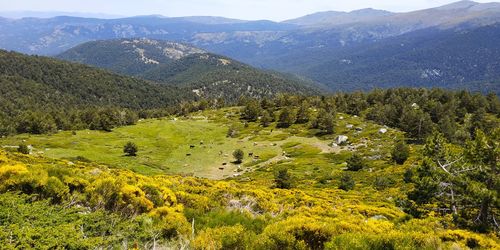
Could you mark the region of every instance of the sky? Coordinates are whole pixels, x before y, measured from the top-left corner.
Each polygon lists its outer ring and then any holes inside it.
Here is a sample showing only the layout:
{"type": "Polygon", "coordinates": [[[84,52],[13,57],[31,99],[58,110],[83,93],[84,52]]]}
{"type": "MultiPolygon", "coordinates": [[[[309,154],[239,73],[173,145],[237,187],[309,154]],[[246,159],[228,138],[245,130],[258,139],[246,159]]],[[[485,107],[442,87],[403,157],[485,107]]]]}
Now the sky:
{"type": "MultiPolygon", "coordinates": [[[[397,12],[403,12],[440,6],[457,1],[458,0],[0,0],[0,12],[19,11],[38,11],[45,12],[49,11],[110,14],[116,16],[129,16],[157,14],[171,17],[184,16],[219,16],[249,20],[260,20],[264,19],[276,21],[280,21],[302,16],[316,12],[333,10],[340,11],[348,11],[365,8],[382,9],[397,12]]],[[[475,1],[478,2],[493,2],[489,1],[475,1]]]]}

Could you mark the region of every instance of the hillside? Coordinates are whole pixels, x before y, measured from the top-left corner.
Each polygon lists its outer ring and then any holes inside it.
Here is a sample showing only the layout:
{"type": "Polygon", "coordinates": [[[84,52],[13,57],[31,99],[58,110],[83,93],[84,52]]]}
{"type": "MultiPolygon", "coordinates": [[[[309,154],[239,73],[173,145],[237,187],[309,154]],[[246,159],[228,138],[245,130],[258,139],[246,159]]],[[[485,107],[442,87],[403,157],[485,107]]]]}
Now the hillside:
{"type": "Polygon", "coordinates": [[[116,106],[135,109],[165,107],[182,99],[185,95],[177,88],[156,84],[149,82],[122,76],[98,69],[79,64],[71,63],[44,57],[28,56],[12,52],[0,51],[0,75],[4,82],[2,90],[2,101],[13,103],[17,110],[30,109],[36,109],[45,105],[55,107],[59,106],[72,107],[99,106],[116,106]],[[24,98],[34,98],[31,103],[16,102],[24,98]]]}
{"type": "Polygon", "coordinates": [[[1,214],[9,214],[0,223],[0,241],[9,247],[113,248],[133,245],[139,248],[204,249],[211,245],[215,249],[435,249],[466,248],[497,249],[500,243],[492,218],[499,215],[498,192],[488,181],[496,181],[495,159],[498,155],[498,115],[500,104],[497,97],[439,90],[407,89],[393,89],[385,91],[318,97],[287,96],[264,100],[247,99],[245,106],[202,111],[185,115],[147,120],[106,133],[86,130],[34,136],[21,135],[0,139],[0,208],[1,214]],[[123,145],[129,141],[135,142],[139,149],[136,156],[123,156],[123,145]],[[458,167],[443,166],[458,176],[451,177],[437,165],[443,161],[452,165],[455,157],[461,157],[458,167]],[[397,123],[401,130],[388,127],[398,117],[392,117],[393,112],[403,112],[404,121],[397,123]],[[28,154],[16,153],[16,144],[30,145],[28,154]],[[424,144],[413,142],[421,132],[429,135],[424,144]],[[234,156],[238,148],[244,152],[240,163],[234,156]],[[450,186],[459,199],[453,201],[448,195],[450,186]],[[460,213],[453,215],[449,204],[456,206],[460,213]],[[478,110],[483,106],[488,107],[481,119],[478,110]],[[472,139],[468,131],[483,128],[486,133],[476,130],[472,139]],[[443,122],[448,117],[457,117],[445,126],[443,122]],[[484,205],[488,209],[484,217],[477,217],[482,213],[484,205]],[[423,129],[414,133],[418,122],[423,129]],[[341,136],[348,138],[340,143],[341,136]]]}
{"type": "Polygon", "coordinates": [[[46,133],[61,129],[94,128],[107,130],[119,124],[131,124],[135,122],[137,115],[131,114],[141,111],[170,108],[182,101],[194,100],[195,96],[191,93],[176,87],[161,85],[146,81],[118,75],[102,70],[78,64],[65,62],[46,57],[28,56],[12,52],[0,51],[0,111],[0,134],[4,135],[16,132],[46,133]]]}
{"type": "Polygon", "coordinates": [[[307,94],[318,93],[318,87],[313,84],[300,79],[272,72],[265,72],[225,57],[216,55],[188,45],[170,42],[147,39],[118,39],[120,40],[99,41],[86,43],[69,50],[57,56],[58,58],[108,69],[115,72],[170,85],[179,86],[193,92],[203,98],[223,98],[227,101],[235,101],[242,95],[254,97],[270,97],[278,93],[300,93],[307,94]]]}
{"type": "Polygon", "coordinates": [[[352,90],[367,90],[378,87],[386,88],[398,86],[425,87],[437,87],[455,89],[465,89],[476,91],[500,93],[500,67],[497,59],[500,55],[500,24],[467,30],[451,30],[431,29],[420,30],[396,37],[386,39],[370,44],[366,44],[343,50],[326,50],[316,54],[308,54],[309,57],[300,53],[288,58],[288,64],[280,69],[285,70],[288,66],[291,71],[299,73],[319,82],[326,82],[331,89],[352,90]]]}

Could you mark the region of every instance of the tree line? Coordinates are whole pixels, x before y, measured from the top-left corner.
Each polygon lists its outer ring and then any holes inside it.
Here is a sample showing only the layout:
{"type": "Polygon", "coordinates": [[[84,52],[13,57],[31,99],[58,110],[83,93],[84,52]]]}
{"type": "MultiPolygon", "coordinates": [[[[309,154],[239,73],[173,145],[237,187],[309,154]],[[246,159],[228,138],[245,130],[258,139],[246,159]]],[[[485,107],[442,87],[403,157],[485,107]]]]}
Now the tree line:
{"type": "Polygon", "coordinates": [[[276,122],[278,127],[285,128],[295,124],[302,124],[309,123],[311,128],[318,129],[320,133],[330,134],[334,132],[336,116],[337,112],[360,116],[380,124],[399,129],[406,132],[407,137],[418,142],[422,142],[435,130],[439,131],[449,140],[453,142],[463,142],[468,138],[473,138],[477,129],[488,132],[499,126],[497,119],[500,115],[500,99],[494,94],[483,95],[466,91],[452,91],[440,89],[424,89],[398,88],[385,90],[379,89],[368,92],[340,93],[327,96],[306,96],[280,95],[271,99],[262,99],[240,98],[239,105],[243,106],[242,119],[251,122],[258,121],[264,126],[268,126],[272,122],[276,122]]]}

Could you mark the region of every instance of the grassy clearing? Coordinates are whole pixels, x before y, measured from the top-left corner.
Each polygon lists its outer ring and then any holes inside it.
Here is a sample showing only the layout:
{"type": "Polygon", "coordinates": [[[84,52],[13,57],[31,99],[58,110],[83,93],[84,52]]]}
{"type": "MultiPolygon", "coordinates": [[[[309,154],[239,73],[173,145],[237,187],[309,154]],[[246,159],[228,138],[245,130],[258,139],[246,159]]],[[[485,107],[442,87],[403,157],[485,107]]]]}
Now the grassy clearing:
{"type": "MultiPolygon", "coordinates": [[[[185,120],[161,119],[143,121],[133,126],[118,128],[111,132],[92,131],[88,130],[77,131],[75,135],[70,132],[61,132],[50,136],[44,135],[37,136],[31,135],[22,135],[2,140],[1,145],[17,145],[22,142],[34,146],[34,152],[53,158],[64,158],[72,160],[82,157],[89,160],[110,165],[114,167],[126,168],[144,174],[170,173],[175,174],[188,174],[215,179],[219,179],[232,174],[237,165],[231,163],[233,149],[240,148],[248,152],[252,147],[251,142],[233,138],[226,138],[228,127],[218,123],[205,120],[185,120]],[[139,150],[137,157],[125,157],[122,151],[123,147],[128,140],[138,144],[139,150]]],[[[278,148],[258,148],[252,149],[257,154],[278,151],[278,148]]]]}
{"type": "Polygon", "coordinates": [[[379,134],[380,125],[365,122],[360,118],[339,114],[337,118],[337,125],[334,134],[318,137],[305,125],[294,125],[286,129],[277,129],[274,125],[264,129],[257,123],[244,124],[239,120],[238,107],[194,114],[189,118],[166,118],[141,121],[136,125],[118,128],[110,132],[85,130],[73,132],[62,132],[52,135],[21,135],[0,139],[0,145],[13,146],[23,143],[33,145],[35,154],[45,155],[51,158],[63,158],[71,161],[86,160],[109,165],[113,167],[129,169],[142,174],[152,175],[161,173],[191,175],[213,179],[220,179],[234,177],[240,180],[249,180],[269,185],[272,181],[274,171],[280,167],[287,167],[299,180],[303,180],[307,185],[312,184],[323,187],[337,185],[335,178],[342,172],[347,158],[355,151],[374,159],[369,161],[371,168],[357,174],[360,186],[372,186],[371,172],[391,172],[387,159],[394,138],[401,135],[397,131],[391,130],[386,134],[379,134]],[[130,140],[138,145],[139,151],[137,157],[128,157],[123,154],[123,147],[130,140]],[[331,144],[337,135],[348,135],[351,146],[332,147],[331,144]],[[245,152],[243,163],[238,165],[233,163],[232,151],[239,148],[245,152]],[[230,126],[238,131],[236,138],[227,138],[227,132],[230,126]]]}

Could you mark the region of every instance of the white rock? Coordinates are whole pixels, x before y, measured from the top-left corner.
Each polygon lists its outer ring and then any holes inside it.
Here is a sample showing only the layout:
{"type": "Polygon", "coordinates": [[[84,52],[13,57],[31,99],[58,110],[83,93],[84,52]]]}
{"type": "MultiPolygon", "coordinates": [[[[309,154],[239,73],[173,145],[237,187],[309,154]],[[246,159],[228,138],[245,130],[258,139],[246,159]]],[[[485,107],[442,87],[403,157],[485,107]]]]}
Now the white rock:
{"type": "Polygon", "coordinates": [[[379,133],[383,134],[387,133],[388,130],[385,128],[381,128],[379,131],[379,133]]]}
{"type": "Polygon", "coordinates": [[[351,129],[352,129],[354,125],[350,124],[348,124],[347,123],[346,128],[351,129]]]}
{"type": "Polygon", "coordinates": [[[344,135],[339,135],[335,140],[337,144],[341,144],[348,141],[348,137],[344,135]]]}

